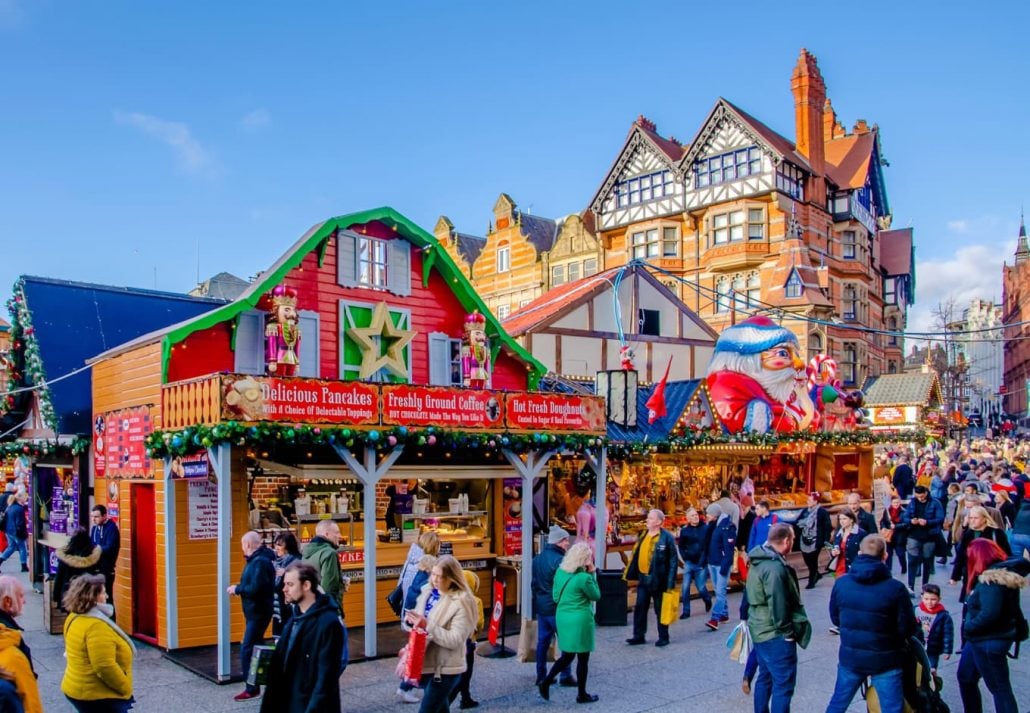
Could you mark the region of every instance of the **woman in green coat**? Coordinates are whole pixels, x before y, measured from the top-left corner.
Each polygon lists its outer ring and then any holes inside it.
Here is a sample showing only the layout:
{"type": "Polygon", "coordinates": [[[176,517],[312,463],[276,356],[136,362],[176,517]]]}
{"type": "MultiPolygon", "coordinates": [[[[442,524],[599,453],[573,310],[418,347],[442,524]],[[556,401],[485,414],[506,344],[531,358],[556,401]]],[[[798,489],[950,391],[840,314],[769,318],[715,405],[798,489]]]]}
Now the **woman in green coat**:
{"type": "Polygon", "coordinates": [[[596,579],[591,548],[585,543],[578,543],[570,547],[554,577],[553,596],[557,605],[556,618],[558,645],[562,653],[545,678],[537,685],[544,700],[549,700],[549,688],[558,676],[570,666],[574,657],[578,657],[576,673],[578,685],[577,703],[590,703],[598,701],[598,696],[586,693],[589,656],[594,647],[595,631],[593,603],[600,599],[600,590],[596,579]]]}

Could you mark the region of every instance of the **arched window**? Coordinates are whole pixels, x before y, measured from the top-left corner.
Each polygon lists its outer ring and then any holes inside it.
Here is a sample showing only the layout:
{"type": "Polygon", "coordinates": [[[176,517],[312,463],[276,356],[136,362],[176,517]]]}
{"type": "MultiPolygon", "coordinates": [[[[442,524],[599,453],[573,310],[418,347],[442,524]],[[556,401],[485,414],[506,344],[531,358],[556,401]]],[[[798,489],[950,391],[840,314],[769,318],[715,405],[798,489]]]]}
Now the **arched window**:
{"type": "Polygon", "coordinates": [[[747,302],[749,307],[755,308],[759,306],[761,299],[761,281],[758,272],[752,272],[749,276],[747,282],[747,302]]]}
{"type": "Polygon", "coordinates": [[[809,334],[808,343],[808,357],[809,361],[816,356],[823,353],[823,342],[822,335],[816,331],[809,334]]]}
{"type": "Polygon", "coordinates": [[[732,284],[734,307],[738,310],[742,310],[746,308],[747,304],[747,296],[745,279],[743,275],[735,275],[732,284]]]}
{"type": "Polygon", "coordinates": [[[716,287],[717,296],[716,303],[716,313],[728,312],[730,308],[730,283],[727,278],[723,277],[718,280],[716,287]]]}

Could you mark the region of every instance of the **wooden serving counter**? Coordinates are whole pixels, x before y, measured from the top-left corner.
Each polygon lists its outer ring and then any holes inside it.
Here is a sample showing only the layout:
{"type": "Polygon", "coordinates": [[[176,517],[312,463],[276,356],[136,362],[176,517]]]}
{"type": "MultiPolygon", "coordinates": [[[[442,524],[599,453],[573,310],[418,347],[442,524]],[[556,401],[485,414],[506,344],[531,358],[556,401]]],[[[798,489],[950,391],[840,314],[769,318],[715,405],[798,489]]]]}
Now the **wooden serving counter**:
{"type": "MultiPolygon", "coordinates": [[[[378,543],[376,550],[376,623],[396,623],[398,618],[384,599],[395,588],[411,545],[407,543],[378,543]]],[[[484,611],[489,611],[491,604],[491,592],[492,574],[497,555],[490,549],[490,539],[464,538],[457,540],[443,538],[442,542],[451,544],[453,548],[452,554],[463,566],[476,574],[480,580],[480,587],[476,595],[484,602],[484,611]]],[[[363,542],[359,541],[352,547],[344,548],[340,553],[342,575],[350,579],[350,587],[344,595],[343,609],[348,628],[364,624],[364,551],[363,542]]]]}

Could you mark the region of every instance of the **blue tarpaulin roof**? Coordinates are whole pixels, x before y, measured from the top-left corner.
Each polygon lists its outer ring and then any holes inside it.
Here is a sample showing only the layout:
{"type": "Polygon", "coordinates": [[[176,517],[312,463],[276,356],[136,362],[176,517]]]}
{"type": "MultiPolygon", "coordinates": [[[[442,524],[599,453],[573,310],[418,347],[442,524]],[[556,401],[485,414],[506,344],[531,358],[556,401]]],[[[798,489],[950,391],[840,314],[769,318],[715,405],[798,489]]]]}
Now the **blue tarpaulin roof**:
{"type": "Polygon", "coordinates": [[[648,410],[646,403],[654,391],[656,384],[640,387],[637,394],[637,426],[633,428],[624,427],[609,422],[607,428],[607,436],[610,441],[618,443],[636,443],[661,441],[669,437],[691,398],[701,383],[701,380],[667,381],[665,392],[666,416],[658,419],[652,424],[648,424],[648,410]]]}
{"type": "MultiPolygon", "coordinates": [[[[22,278],[26,306],[29,311],[47,379],[54,379],[84,366],[86,360],[116,346],[149,332],[201,314],[223,304],[225,300],[191,297],[181,294],[133,288],[116,287],[28,276],[22,278]]],[[[89,434],[92,415],[91,370],[84,370],[76,375],[50,385],[50,392],[60,434],[89,434]]]]}

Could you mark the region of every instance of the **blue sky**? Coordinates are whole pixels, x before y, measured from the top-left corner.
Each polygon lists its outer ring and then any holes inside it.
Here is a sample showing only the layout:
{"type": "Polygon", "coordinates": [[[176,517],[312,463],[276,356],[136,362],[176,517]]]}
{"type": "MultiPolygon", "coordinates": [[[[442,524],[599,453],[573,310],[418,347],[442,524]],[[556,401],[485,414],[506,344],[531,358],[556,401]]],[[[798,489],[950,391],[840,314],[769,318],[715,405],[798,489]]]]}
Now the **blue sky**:
{"type": "Polygon", "coordinates": [[[185,292],[201,277],[225,270],[247,277],[266,267],[312,224],[334,215],[386,204],[431,230],[439,214],[447,214],[461,231],[483,234],[500,191],[538,215],[557,216],[584,209],[615,157],[634,118],[643,112],[665,134],[689,141],[719,95],[724,96],[790,138],[794,135],[790,74],[802,45],[816,55],[838,115],[848,128],[860,117],[881,127],[895,227],[915,226],[919,264],[916,327],[927,323],[927,310],[943,298],[1000,297],[1000,262],[1013,251],[1021,204],[1030,203],[1030,142],[1026,141],[1029,5],[938,2],[902,2],[824,5],[752,3],[721,4],[572,2],[233,3],[0,1],[0,296],[21,273],[185,292]]]}

